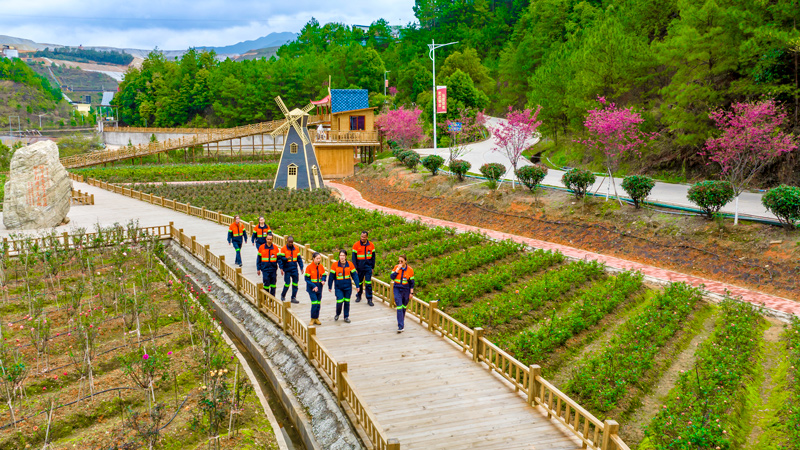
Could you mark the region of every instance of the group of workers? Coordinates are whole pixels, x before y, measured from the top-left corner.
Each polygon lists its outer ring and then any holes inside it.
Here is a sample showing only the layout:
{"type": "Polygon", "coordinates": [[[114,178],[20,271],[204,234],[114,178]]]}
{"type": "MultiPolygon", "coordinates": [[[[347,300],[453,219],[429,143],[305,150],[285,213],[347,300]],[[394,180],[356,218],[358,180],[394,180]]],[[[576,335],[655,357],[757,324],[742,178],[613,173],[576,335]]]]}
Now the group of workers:
{"type": "MultiPolygon", "coordinates": [[[[363,294],[369,306],[373,306],[372,277],[376,262],[375,246],[369,239],[369,232],[362,231],[360,238],[352,247],[350,261],[345,250],[339,250],[337,259],[328,270],[322,264],[322,256],[316,252],[312,255],[312,262],[304,267],[304,263],[292,236],[287,236],[285,245],[280,248],[273,244],[273,234],[262,215],[251,233],[251,241],[257,250],[256,267],[258,275],[262,276],[263,286],[271,295],[276,296],[278,269],[284,278],[284,283],[280,298],[284,302],[291,287],[291,303],[300,303],[297,299],[299,273],[303,272],[311,304],[311,316],[310,325],[321,325],[319,318],[324,286],[327,281],[329,292],[335,292],[336,302],[336,313],[333,320],[338,321],[343,313],[345,323],[350,323],[350,299],[352,295],[353,285],[358,286],[355,302],[360,302],[363,294]]],[[[393,282],[393,292],[397,313],[398,333],[403,333],[405,314],[414,290],[414,271],[407,263],[406,256],[400,256],[391,274],[393,282]]],[[[248,240],[245,226],[237,215],[228,230],[228,242],[235,250],[235,265],[242,267],[241,249],[248,240]]]]}

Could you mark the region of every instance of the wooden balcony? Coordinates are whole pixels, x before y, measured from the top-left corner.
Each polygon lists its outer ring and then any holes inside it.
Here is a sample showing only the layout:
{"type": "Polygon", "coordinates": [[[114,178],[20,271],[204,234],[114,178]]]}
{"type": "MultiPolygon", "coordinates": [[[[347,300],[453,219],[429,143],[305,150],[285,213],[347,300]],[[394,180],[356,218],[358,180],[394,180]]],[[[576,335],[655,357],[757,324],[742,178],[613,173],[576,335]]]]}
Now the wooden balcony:
{"type": "Polygon", "coordinates": [[[359,146],[380,146],[380,141],[378,131],[327,131],[321,136],[317,136],[316,130],[309,129],[312,141],[315,146],[332,146],[345,144],[359,146]]]}

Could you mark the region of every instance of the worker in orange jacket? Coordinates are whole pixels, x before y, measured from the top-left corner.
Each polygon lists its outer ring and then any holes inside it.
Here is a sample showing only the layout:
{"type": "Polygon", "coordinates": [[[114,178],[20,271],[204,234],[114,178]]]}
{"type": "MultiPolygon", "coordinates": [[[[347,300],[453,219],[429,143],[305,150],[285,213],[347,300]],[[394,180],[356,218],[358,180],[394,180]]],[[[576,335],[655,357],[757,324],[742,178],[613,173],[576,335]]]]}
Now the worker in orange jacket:
{"type": "Polygon", "coordinates": [[[263,216],[260,216],[257,225],[253,229],[251,235],[251,239],[256,249],[260,248],[260,246],[266,243],[266,238],[268,234],[272,234],[271,228],[266,224],[263,216]]]}
{"type": "Polygon", "coordinates": [[[317,251],[312,256],[312,262],[306,266],[304,277],[306,281],[306,289],[309,294],[311,302],[311,320],[309,325],[321,325],[319,317],[321,306],[322,293],[327,276],[327,271],[321,263],[322,257],[317,251]]]}
{"type": "Polygon", "coordinates": [[[278,265],[278,255],[280,251],[278,247],[273,244],[273,235],[268,233],[265,244],[259,247],[256,263],[258,275],[262,275],[263,286],[270,294],[274,296],[276,292],[276,285],[278,265]]]}
{"type": "Polygon", "coordinates": [[[292,290],[291,299],[291,303],[300,303],[297,299],[299,276],[299,272],[302,271],[304,266],[302,257],[299,253],[299,247],[294,245],[294,239],[291,235],[286,237],[286,244],[281,249],[278,255],[278,264],[284,279],[284,285],[281,296],[281,301],[285,301],[285,297],[291,285],[292,290]]]}
{"type": "Polygon", "coordinates": [[[352,263],[356,268],[358,277],[360,281],[356,295],[356,302],[360,302],[362,293],[365,292],[366,299],[369,306],[374,306],[373,300],[372,281],[372,277],[376,259],[375,254],[375,247],[373,243],[368,240],[369,233],[366,231],[362,231],[360,238],[353,246],[352,251],[352,263]]]}
{"type": "Polygon", "coordinates": [[[243,244],[247,242],[247,233],[245,228],[238,215],[236,215],[229,228],[227,240],[229,244],[233,246],[235,250],[235,264],[240,267],[242,267],[241,251],[243,244]]]}
{"type": "Polygon", "coordinates": [[[344,311],[344,322],[350,323],[349,315],[350,309],[350,298],[352,294],[352,290],[353,282],[357,287],[359,284],[359,278],[355,267],[351,262],[347,260],[347,252],[343,249],[339,251],[339,259],[331,265],[330,274],[328,281],[329,293],[335,285],[335,294],[337,303],[336,308],[336,314],[333,320],[338,321],[340,316],[344,311]]]}
{"type": "Polygon", "coordinates": [[[414,271],[407,263],[406,255],[400,256],[398,265],[394,267],[390,276],[394,283],[393,288],[394,300],[397,311],[398,333],[404,332],[404,321],[406,310],[410,302],[410,299],[413,295],[415,282],[414,277],[414,271]]]}

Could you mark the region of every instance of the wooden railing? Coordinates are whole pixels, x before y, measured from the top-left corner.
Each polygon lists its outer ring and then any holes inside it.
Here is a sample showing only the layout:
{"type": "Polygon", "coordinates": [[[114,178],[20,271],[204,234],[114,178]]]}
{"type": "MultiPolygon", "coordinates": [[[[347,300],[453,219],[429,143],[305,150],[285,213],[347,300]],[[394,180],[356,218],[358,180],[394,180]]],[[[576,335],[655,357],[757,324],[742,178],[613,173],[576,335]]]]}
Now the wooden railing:
{"type": "MultiPolygon", "coordinates": [[[[71,168],[85,167],[120,160],[151,155],[177,149],[255,135],[270,133],[280,126],[285,121],[272,121],[226,129],[199,129],[197,133],[190,137],[185,136],[160,142],[152,142],[135,146],[128,146],[118,149],[101,151],[61,158],[61,162],[64,167],[71,168]]],[[[179,132],[177,131],[152,131],[155,129],[145,129],[152,133],[159,132],[179,132]]],[[[122,128],[117,130],[126,130],[122,128]]]]}
{"type": "Polygon", "coordinates": [[[79,190],[74,190],[74,188],[71,192],[71,201],[73,204],[88,205],[94,205],[94,195],[92,194],[84,193],[79,190]]]}
{"type": "Polygon", "coordinates": [[[329,130],[324,133],[324,135],[317,135],[316,130],[309,129],[309,133],[313,142],[316,144],[324,144],[328,143],[332,144],[341,143],[366,143],[379,144],[379,136],[377,131],[351,131],[329,130]]]}
{"type": "MultiPolygon", "coordinates": [[[[526,366],[487,339],[480,328],[471,329],[439,309],[437,301],[427,302],[413,295],[407,313],[415,317],[431,331],[439,334],[452,342],[465,353],[469,353],[477,363],[483,364],[503,378],[516,390],[527,396],[528,404],[534,408],[541,407],[550,418],[563,424],[590,450],[631,450],[618,435],[619,424],[612,420],[601,421],[587,411],[541,376],[541,368],[537,365],[526,366]]],[[[289,302],[280,302],[261,288],[257,299],[250,299],[259,310],[279,324],[307,351],[309,343],[315,340],[313,332],[292,315],[289,302]]],[[[391,284],[372,278],[374,297],[394,307],[391,284]]],[[[159,201],[166,207],[195,215],[196,210],[181,207],[185,205],[172,200],[143,195],[141,199],[157,205],[159,201]]],[[[225,225],[233,222],[233,217],[201,208],[199,217],[225,225]]],[[[86,183],[133,197],[139,195],[136,191],[126,190],[105,182],[89,178],[86,183]]],[[[222,269],[225,265],[223,256],[216,267],[213,261],[216,256],[210,256],[207,264],[219,274],[228,273],[224,278],[236,286],[236,276],[222,269]]],[[[308,260],[314,251],[308,245],[299,247],[301,255],[308,260]]],[[[322,254],[323,265],[329,268],[332,260],[332,255],[322,254]]],[[[281,246],[285,243],[284,237],[274,233],[275,244],[281,246]]],[[[255,224],[243,222],[247,231],[251,233],[255,224]]],[[[359,422],[365,431],[376,425],[359,422]]],[[[244,277],[240,277],[240,284],[252,283],[244,277]]],[[[382,447],[373,441],[376,448],[396,449],[400,447],[382,447]]],[[[354,415],[357,411],[353,404],[348,403],[354,415]]],[[[335,388],[336,375],[329,380],[335,388]]],[[[239,288],[239,292],[249,292],[250,288],[239,288]]],[[[330,367],[326,366],[325,373],[329,377],[330,367]]],[[[327,363],[314,359],[317,365],[327,363]]],[[[195,252],[200,260],[202,252],[195,252]]],[[[317,354],[309,353],[310,358],[317,354]]]]}

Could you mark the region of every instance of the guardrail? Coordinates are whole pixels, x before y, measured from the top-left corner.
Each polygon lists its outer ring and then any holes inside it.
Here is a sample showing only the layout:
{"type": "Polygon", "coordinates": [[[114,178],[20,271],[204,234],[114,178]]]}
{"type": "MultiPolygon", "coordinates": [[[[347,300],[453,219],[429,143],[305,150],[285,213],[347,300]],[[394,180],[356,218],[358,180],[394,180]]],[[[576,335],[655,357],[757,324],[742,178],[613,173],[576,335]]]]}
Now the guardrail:
{"type": "Polygon", "coordinates": [[[71,192],[71,201],[73,204],[88,205],[94,205],[94,195],[92,194],[84,193],[79,190],[74,190],[74,188],[71,192]]]}
{"type": "MultiPolygon", "coordinates": [[[[427,302],[412,295],[407,312],[416,318],[431,331],[451,341],[465,353],[470,353],[476,363],[484,364],[508,382],[517,391],[527,396],[527,402],[531,407],[543,409],[550,418],[562,424],[583,443],[583,447],[592,450],[631,450],[618,435],[619,426],[617,422],[609,419],[601,421],[541,376],[541,367],[537,365],[526,366],[487,339],[482,328],[471,329],[438,308],[438,301],[427,302]]],[[[248,287],[240,289],[241,294],[256,304],[260,311],[282,326],[304,348],[317,346],[312,327],[308,328],[291,314],[289,302],[280,302],[261,288],[248,287]],[[255,288],[260,296],[254,299],[248,296],[255,288]]],[[[88,177],[86,182],[94,186],[163,206],[224,225],[232,224],[234,217],[200,208],[199,213],[187,204],[142,193],[88,177]]],[[[224,256],[219,256],[217,264],[205,262],[219,274],[228,273],[223,277],[236,287],[252,282],[241,276],[240,271],[225,272],[224,256]]],[[[373,296],[393,307],[392,285],[373,277],[373,296]]],[[[332,387],[337,387],[336,382],[339,378],[324,361],[315,360],[316,367],[325,366],[324,371],[332,387]]],[[[313,250],[308,246],[295,243],[304,259],[310,260],[313,250]]],[[[322,254],[322,262],[325,267],[330,267],[333,255],[322,254]]],[[[275,245],[285,245],[285,237],[273,233],[275,245]]],[[[251,232],[255,224],[244,222],[246,231],[251,232]]],[[[210,252],[204,251],[193,252],[200,259],[210,252]]],[[[320,357],[317,353],[309,353],[309,358],[320,357]]],[[[381,447],[376,444],[376,448],[396,449],[400,447],[381,447]]],[[[347,389],[341,395],[346,398],[347,389]]],[[[176,241],[182,242],[179,236],[176,241]]]]}

